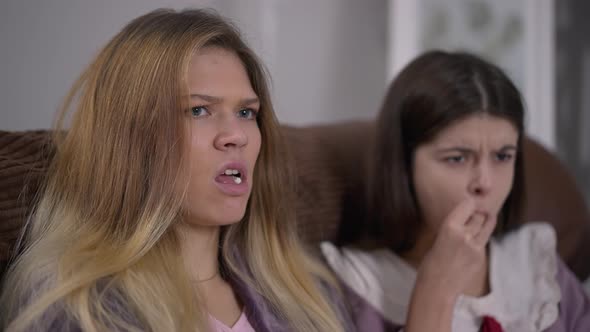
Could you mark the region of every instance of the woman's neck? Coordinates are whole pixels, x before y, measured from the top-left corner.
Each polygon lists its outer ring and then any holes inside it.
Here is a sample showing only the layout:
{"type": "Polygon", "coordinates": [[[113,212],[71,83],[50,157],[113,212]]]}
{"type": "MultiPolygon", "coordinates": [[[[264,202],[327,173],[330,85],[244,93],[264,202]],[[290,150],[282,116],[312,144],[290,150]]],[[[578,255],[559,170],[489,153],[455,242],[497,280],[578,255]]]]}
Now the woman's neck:
{"type": "Polygon", "coordinates": [[[200,282],[215,278],[219,273],[219,263],[218,259],[220,243],[220,226],[206,226],[183,223],[178,226],[177,230],[181,243],[181,253],[190,277],[194,282],[200,282]]]}
{"type": "Polygon", "coordinates": [[[233,326],[238,319],[242,311],[242,307],[231,286],[227,281],[220,277],[219,268],[220,226],[203,226],[192,224],[183,224],[177,228],[181,242],[182,255],[190,277],[196,290],[200,295],[204,306],[209,314],[219,321],[228,326],[233,326]]]}

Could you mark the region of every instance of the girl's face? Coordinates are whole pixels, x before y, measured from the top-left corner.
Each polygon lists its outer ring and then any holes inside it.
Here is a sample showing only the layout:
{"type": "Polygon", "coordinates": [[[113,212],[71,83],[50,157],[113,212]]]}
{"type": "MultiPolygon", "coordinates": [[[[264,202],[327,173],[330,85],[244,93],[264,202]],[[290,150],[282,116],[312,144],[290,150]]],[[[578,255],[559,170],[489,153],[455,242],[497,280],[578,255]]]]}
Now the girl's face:
{"type": "Polygon", "coordinates": [[[476,203],[476,212],[483,214],[487,218],[496,218],[511,190],[513,182],[518,135],[517,129],[508,120],[483,113],[470,116],[457,121],[441,131],[433,140],[421,145],[414,151],[413,162],[413,182],[418,205],[426,226],[430,232],[436,233],[441,223],[455,206],[467,198],[472,198],[476,203]]]}

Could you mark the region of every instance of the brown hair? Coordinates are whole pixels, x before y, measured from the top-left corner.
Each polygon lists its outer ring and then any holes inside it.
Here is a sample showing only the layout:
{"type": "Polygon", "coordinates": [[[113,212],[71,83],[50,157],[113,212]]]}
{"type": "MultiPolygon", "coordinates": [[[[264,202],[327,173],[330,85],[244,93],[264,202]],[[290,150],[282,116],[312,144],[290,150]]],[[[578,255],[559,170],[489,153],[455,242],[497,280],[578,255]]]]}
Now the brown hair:
{"type": "Polygon", "coordinates": [[[396,252],[403,252],[412,249],[423,221],[416,199],[412,179],[412,163],[415,150],[435,137],[440,131],[459,120],[476,113],[485,113],[506,119],[515,126],[519,135],[517,146],[513,187],[500,212],[496,234],[503,234],[516,224],[523,210],[524,200],[524,180],[522,142],[524,138],[524,106],[519,91],[505,74],[496,66],[476,56],[465,53],[449,53],[441,51],[430,51],[416,58],[403,69],[390,86],[377,120],[375,147],[375,158],[372,163],[369,190],[370,231],[396,252]]]}

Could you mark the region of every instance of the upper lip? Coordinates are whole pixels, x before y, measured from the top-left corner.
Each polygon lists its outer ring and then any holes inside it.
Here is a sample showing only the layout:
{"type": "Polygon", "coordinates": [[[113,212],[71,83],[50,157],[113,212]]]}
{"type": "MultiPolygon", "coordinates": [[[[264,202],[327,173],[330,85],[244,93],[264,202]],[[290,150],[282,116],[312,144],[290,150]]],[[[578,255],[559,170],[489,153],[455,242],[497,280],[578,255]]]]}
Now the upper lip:
{"type": "Polygon", "coordinates": [[[218,170],[216,176],[221,175],[225,175],[225,171],[228,169],[237,170],[240,174],[242,181],[248,180],[247,179],[247,168],[245,164],[245,163],[238,161],[230,161],[232,162],[227,162],[223,164],[222,165],[218,170]]]}

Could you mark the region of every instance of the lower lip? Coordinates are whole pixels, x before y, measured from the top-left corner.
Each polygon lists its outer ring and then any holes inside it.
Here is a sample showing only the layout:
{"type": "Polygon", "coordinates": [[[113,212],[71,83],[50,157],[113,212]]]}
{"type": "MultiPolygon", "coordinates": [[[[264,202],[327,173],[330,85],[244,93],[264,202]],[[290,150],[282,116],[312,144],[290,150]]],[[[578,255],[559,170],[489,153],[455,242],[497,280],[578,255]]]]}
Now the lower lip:
{"type": "Polygon", "coordinates": [[[222,181],[219,177],[214,180],[219,189],[225,194],[231,196],[242,196],[248,194],[248,186],[246,181],[243,181],[239,184],[234,183],[236,182],[222,181]]]}
{"type": "Polygon", "coordinates": [[[483,217],[485,218],[483,219],[488,219],[486,218],[490,215],[486,212],[481,211],[477,211],[473,214],[479,214],[483,217]]]}

